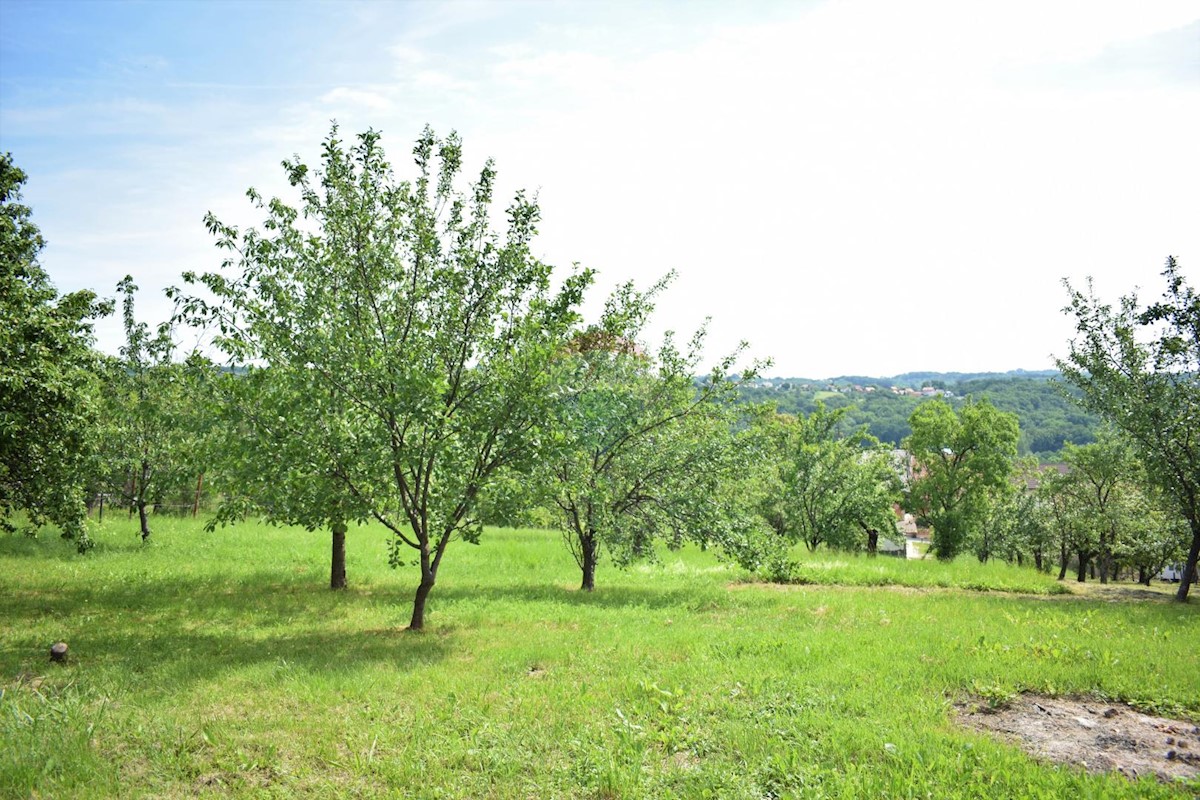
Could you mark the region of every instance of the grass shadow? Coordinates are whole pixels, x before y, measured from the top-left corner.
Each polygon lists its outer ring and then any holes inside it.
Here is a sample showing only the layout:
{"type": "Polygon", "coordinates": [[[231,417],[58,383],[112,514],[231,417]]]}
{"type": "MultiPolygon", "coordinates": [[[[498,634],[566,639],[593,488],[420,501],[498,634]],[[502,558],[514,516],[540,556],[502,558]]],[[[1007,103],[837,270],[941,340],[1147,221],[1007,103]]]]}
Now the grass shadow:
{"type": "MultiPolygon", "coordinates": [[[[256,665],[283,664],[316,672],[356,669],[371,663],[385,663],[401,670],[442,659],[451,647],[448,635],[408,633],[400,622],[367,629],[349,619],[378,619],[379,593],[350,590],[335,592],[310,580],[281,581],[278,573],[263,571],[221,581],[175,577],[130,581],[27,588],[0,596],[0,614],[10,631],[0,647],[0,681],[25,672],[48,670],[48,636],[70,642],[71,658],[63,672],[80,675],[95,667],[130,676],[153,675],[150,691],[170,693],[192,682],[213,679],[230,670],[256,665]]],[[[407,623],[407,606],[396,597],[400,619],[407,623]]]]}

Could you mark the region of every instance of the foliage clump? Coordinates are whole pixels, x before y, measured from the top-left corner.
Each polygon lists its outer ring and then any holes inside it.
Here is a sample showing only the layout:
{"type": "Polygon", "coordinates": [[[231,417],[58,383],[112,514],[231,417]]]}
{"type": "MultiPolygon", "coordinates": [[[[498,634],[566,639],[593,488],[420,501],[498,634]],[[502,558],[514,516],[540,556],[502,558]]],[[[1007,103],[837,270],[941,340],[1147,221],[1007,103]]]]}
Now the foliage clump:
{"type": "Polygon", "coordinates": [[[12,531],[15,513],[23,510],[32,528],[52,522],[83,552],[93,545],[86,529],[85,482],[88,463],[97,443],[97,354],[93,351],[92,320],[111,312],[111,303],[99,302],[93,292],[81,291],[59,296],[37,259],[45,244],[28,207],[20,202],[26,174],[14,164],[10,153],[0,156],[0,526],[12,531]]]}

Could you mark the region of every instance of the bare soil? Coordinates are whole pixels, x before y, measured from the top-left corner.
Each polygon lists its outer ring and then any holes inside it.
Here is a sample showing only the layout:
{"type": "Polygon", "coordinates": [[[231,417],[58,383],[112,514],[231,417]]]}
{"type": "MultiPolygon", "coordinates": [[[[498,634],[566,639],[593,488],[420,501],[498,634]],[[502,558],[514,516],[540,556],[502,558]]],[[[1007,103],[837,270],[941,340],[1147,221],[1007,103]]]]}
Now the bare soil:
{"type": "Polygon", "coordinates": [[[984,700],[957,704],[959,722],[969,727],[991,733],[1016,744],[1035,757],[1078,766],[1094,773],[1117,772],[1131,778],[1152,774],[1167,782],[1200,780],[1200,727],[1190,722],[1144,714],[1126,705],[1101,702],[1088,699],[1054,698],[1027,694],[1019,696],[1001,708],[989,708],[984,700]]]}

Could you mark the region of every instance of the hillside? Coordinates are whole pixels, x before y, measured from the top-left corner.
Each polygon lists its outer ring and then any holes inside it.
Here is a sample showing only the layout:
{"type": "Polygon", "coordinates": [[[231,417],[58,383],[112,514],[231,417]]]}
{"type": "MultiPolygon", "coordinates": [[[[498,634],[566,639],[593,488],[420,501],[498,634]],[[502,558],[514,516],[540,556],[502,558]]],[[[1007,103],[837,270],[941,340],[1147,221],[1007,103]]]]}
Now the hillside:
{"type": "Polygon", "coordinates": [[[1045,459],[1053,459],[1067,441],[1082,445],[1094,441],[1100,422],[1096,417],[1083,411],[1063,395],[1063,386],[1056,381],[1057,372],[1015,370],[1005,373],[956,373],[912,372],[890,377],[844,376],[819,381],[801,378],[767,378],[742,389],[741,400],[750,403],[772,402],[780,413],[807,414],[814,410],[819,400],[830,408],[849,407],[848,418],[854,424],[864,424],[880,440],[896,446],[910,433],[908,419],[916,405],[932,396],[942,396],[957,407],[968,398],[987,399],[998,408],[1018,415],[1021,431],[1019,447],[1022,454],[1033,454],[1045,459]],[[924,396],[919,392],[922,388],[929,390],[924,396]]]}

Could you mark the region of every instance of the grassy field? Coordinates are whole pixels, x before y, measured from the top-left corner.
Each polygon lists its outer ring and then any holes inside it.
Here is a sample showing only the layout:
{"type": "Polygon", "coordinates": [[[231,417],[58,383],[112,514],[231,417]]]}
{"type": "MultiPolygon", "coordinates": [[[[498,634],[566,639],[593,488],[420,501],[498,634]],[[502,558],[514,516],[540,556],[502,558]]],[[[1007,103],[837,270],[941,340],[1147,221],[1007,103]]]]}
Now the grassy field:
{"type": "Polygon", "coordinates": [[[759,586],[706,552],[667,553],[661,564],[623,572],[602,567],[592,596],[575,591],[580,576],[554,533],[488,530],[481,546],[453,544],[431,598],[426,633],[405,633],[416,575],[386,567],[384,532],[370,527],[350,531],[347,592],[333,593],[326,588],[328,536],[250,524],[209,534],[192,521],[158,520],[152,546],[139,545],[134,525],[110,517],[93,553],[81,558],[57,538],[0,537],[0,792],[3,797],[392,796],[431,798],[1180,797],[1200,789],[1103,776],[1036,762],[1016,748],[956,727],[951,704],[970,695],[1001,699],[1020,690],[1103,696],[1200,721],[1200,609],[1161,600],[1121,601],[1084,594],[1055,595],[1057,583],[1027,569],[799,554],[802,586],[759,586]],[[48,646],[67,640],[72,657],[66,666],[47,663],[48,646]]]}

